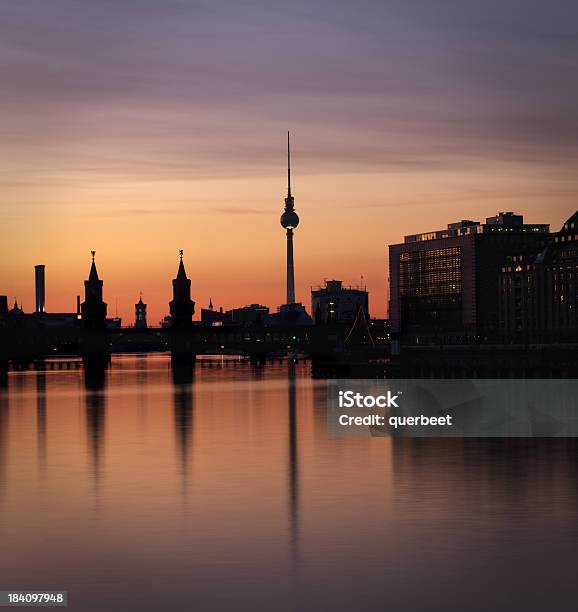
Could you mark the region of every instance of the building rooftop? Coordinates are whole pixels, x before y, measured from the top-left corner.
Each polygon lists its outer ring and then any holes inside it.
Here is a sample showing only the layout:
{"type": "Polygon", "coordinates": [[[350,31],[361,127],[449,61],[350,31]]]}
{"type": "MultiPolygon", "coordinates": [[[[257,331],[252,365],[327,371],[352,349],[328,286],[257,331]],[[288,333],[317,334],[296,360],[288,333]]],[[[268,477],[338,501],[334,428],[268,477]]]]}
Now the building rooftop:
{"type": "Polygon", "coordinates": [[[359,285],[357,286],[350,285],[346,286],[343,285],[343,281],[334,279],[332,280],[325,280],[325,285],[321,286],[311,287],[311,292],[330,292],[349,291],[353,291],[366,292],[367,290],[366,286],[359,285]]]}
{"type": "Polygon", "coordinates": [[[448,224],[446,229],[404,236],[404,243],[409,243],[478,234],[502,232],[532,232],[549,233],[549,224],[524,224],[523,216],[510,212],[498,212],[495,216],[486,218],[484,225],[478,221],[464,220],[448,224]]]}

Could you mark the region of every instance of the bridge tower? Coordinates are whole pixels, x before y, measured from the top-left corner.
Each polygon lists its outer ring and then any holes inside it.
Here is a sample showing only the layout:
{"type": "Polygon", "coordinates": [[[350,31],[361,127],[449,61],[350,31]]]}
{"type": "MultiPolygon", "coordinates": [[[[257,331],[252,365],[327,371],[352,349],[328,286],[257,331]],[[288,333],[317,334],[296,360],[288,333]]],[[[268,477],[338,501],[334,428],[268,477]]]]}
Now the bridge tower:
{"type": "Polygon", "coordinates": [[[190,296],[191,281],[188,279],[183,262],[183,251],[180,249],[180,262],[176,278],[172,280],[173,290],[173,298],[170,303],[170,312],[172,319],[172,327],[177,329],[190,328],[192,325],[192,318],[195,311],[195,303],[190,296]]]}
{"type": "Polygon", "coordinates": [[[81,312],[83,327],[87,329],[104,329],[107,310],[107,305],[103,300],[103,281],[99,279],[95,263],[95,251],[91,251],[92,262],[88,279],[84,281],[85,293],[85,300],[81,306],[81,312]]]}
{"type": "Polygon", "coordinates": [[[106,321],[107,305],[103,300],[103,281],[99,279],[95,263],[95,251],[91,251],[92,261],[89,277],[84,283],[85,289],[85,300],[81,305],[81,314],[83,331],[80,338],[80,348],[84,366],[86,386],[99,386],[104,380],[105,372],[110,359],[110,350],[106,330],[106,321]]]}

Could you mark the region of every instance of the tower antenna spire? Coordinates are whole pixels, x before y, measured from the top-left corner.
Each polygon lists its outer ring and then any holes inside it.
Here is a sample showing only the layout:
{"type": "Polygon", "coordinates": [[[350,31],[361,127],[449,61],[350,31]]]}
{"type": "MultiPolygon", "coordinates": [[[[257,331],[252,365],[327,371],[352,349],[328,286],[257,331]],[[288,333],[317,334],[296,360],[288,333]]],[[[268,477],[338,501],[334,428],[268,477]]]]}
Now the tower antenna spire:
{"type": "Polygon", "coordinates": [[[287,135],[287,153],[288,175],[288,197],[291,197],[291,177],[290,156],[290,133],[288,130],[287,135]]]}

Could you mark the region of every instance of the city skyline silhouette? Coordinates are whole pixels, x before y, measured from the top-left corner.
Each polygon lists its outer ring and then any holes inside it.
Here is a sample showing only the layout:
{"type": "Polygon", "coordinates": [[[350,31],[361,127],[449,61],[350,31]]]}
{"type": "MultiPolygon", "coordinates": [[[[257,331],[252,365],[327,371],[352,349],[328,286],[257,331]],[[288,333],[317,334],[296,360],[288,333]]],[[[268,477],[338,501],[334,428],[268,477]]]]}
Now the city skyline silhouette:
{"type": "Polygon", "coordinates": [[[0,605],[68,605],[71,611],[274,610],[368,611],[568,610],[577,608],[575,580],[578,451],[578,2],[528,0],[291,0],[21,0],[0,2],[0,541],[0,605]]]}
{"type": "Polygon", "coordinates": [[[273,306],[285,302],[285,244],[278,223],[285,190],[284,134],[292,130],[293,177],[301,224],[295,236],[296,298],[304,303],[310,287],[334,276],[354,285],[363,274],[371,294],[373,313],[386,316],[387,246],[407,234],[433,230],[450,219],[484,218],[498,211],[522,212],[529,222],[546,222],[558,228],[578,201],[576,120],[578,92],[571,56],[576,50],[571,6],[559,11],[535,4],[520,12],[518,2],[456,3],[383,3],[363,2],[361,11],[351,5],[251,3],[242,11],[233,5],[220,11],[201,3],[149,1],[145,11],[126,1],[94,5],[56,0],[30,8],[28,2],[7,4],[0,9],[4,92],[0,109],[7,120],[0,143],[0,275],[4,292],[32,308],[34,297],[30,272],[37,263],[46,264],[47,308],[54,311],[71,310],[86,274],[85,253],[97,249],[108,302],[127,321],[141,290],[150,307],[149,320],[158,321],[166,312],[176,250],[185,248],[195,301],[233,307],[256,301],[273,306]]]}
{"type": "MultiPolygon", "coordinates": [[[[143,282],[145,288],[139,289],[133,300],[126,289],[121,292],[124,296],[128,296],[128,303],[119,301],[118,297],[111,293],[110,278],[115,279],[115,270],[114,263],[108,272],[103,269],[99,259],[99,274],[104,283],[105,301],[108,301],[108,316],[121,318],[123,326],[132,326],[135,322],[135,306],[141,300],[145,302],[148,314],[147,319],[149,325],[156,326],[161,325],[164,318],[170,314],[169,304],[170,298],[170,278],[166,283],[168,288],[163,288],[159,291],[147,292],[146,286],[159,286],[158,278],[147,277],[143,282]],[[166,294],[167,298],[165,303],[153,301],[146,294],[157,298],[166,294]]],[[[277,272],[277,277],[272,280],[271,285],[276,288],[284,284],[278,301],[260,302],[250,294],[241,292],[231,295],[233,301],[221,303],[208,286],[203,289],[208,297],[205,302],[199,300],[195,289],[195,278],[188,271],[188,276],[191,281],[191,296],[198,305],[194,319],[199,320],[201,309],[207,308],[228,310],[252,304],[264,303],[274,312],[277,308],[287,303],[284,291],[288,285],[287,268],[286,258],[277,272]]],[[[5,289],[3,293],[8,296],[8,304],[12,307],[16,305],[27,313],[33,313],[35,309],[34,297],[35,289],[34,269],[47,264],[36,263],[29,272],[30,279],[20,279],[19,286],[25,289],[18,294],[5,289]]],[[[46,312],[75,312],[76,296],[81,295],[83,291],[81,287],[89,273],[85,267],[84,275],[75,293],[67,295],[56,295],[49,279],[46,283],[46,312]],[[61,304],[62,308],[55,308],[54,304],[61,304]]],[[[296,302],[301,303],[310,311],[311,288],[322,284],[330,278],[343,278],[343,275],[337,274],[325,277],[304,287],[304,283],[296,280],[300,290],[296,294],[296,302]]],[[[384,312],[372,307],[373,316],[387,317],[387,300],[389,296],[389,288],[385,282],[384,289],[387,299],[382,301],[382,297],[369,289],[371,304],[385,304],[384,312]]],[[[196,267],[190,265],[185,254],[185,249],[178,249],[173,258],[173,264],[180,262],[185,263],[188,270],[196,267]]],[[[363,273],[356,279],[352,279],[351,286],[355,285],[367,287],[367,279],[363,273]]],[[[95,264],[96,250],[89,250],[89,257],[84,260],[87,267],[90,261],[95,264]]],[[[219,280],[226,288],[229,277],[226,275],[219,280]]],[[[402,242],[403,236],[398,236],[396,243],[402,242]]],[[[45,271],[50,279],[51,270],[45,271]]],[[[72,283],[68,282],[67,286],[72,287],[72,283]]],[[[445,222],[439,221],[440,227],[445,222]]]]}

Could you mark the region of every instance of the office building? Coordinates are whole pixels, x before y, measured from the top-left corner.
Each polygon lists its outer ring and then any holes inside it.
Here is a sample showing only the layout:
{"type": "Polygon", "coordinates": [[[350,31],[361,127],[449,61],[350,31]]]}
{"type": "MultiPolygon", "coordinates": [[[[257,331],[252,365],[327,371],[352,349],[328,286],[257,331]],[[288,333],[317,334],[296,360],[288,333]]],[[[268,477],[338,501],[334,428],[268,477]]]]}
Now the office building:
{"type": "Polygon", "coordinates": [[[526,224],[521,216],[510,212],[501,212],[482,223],[469,220],[449,224],[444,230],[406,236],[404,242],[389,246],[390,298],[389,311],[392,339],[407,345],[450,344],[464,344],[496,341],[499,337],[499,274],[505,258],[514,255],[526,257],[544,248],[549,239],[549,226],[545,224],[526,224]]]}
{"type": "Polygon", "coordinates": [[[503,342],[517,344],[578,342],[577,290],[578,252],[578,212],[575,212],[563,225],[559,232],[552,235],[546,247],[529,254],[513,254],[507,257],[501,268],[499,281],[500,335],[503,342]]]}

